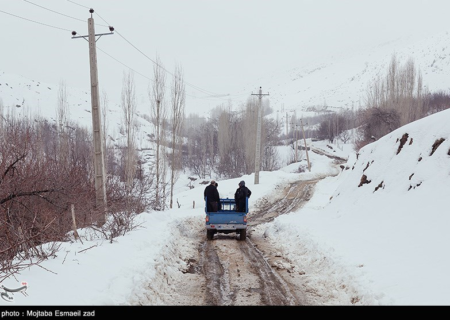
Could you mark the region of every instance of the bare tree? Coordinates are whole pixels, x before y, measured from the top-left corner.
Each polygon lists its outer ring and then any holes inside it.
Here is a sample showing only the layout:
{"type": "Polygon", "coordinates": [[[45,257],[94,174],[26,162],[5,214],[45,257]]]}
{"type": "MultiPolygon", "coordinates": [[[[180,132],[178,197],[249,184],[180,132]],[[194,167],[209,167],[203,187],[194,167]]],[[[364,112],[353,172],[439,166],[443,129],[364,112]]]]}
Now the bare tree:
{"type": "Polygon", "coordinates": [[[105,90],[103,90],[103,92],[101,100],[101,109],[102,121],[103,125],[102,127],[103,133],[102,135],[103,139],[103,143],[104,149],[103,147],[104,153],[104,162],[106,167],[106,171],[109,172],[108,167],[107,154],[108,146],[107,142],[108,132],[108,116],[107,118],[108,112],[108,104],[109,102],[107,94],[105,90]]]}
{"type": "Polygon", "coordinates": [[[124,74],[121,98],[121,106],[123,113],[123,117],[124,121],[126,142],[124,159],[125,165],[124,177],[127,195],[131,196],[131,189],[136,171],[136,162],[135,131],[135,115],[137,106],[136,103],[134,76],[131,70],[128,74],[124,74]]]}
{"type": "Polygon", "coordinates": [[[153,67],[153,71],[154,79],[152,87],[149,91],[149,96],[151,104],[151,112],[154,125],[155,135],[155,145],[156,143],[155,152],[155,197],[154,210],[163,210],[165,206],[163,202],[164,196],[163,192],[164,192],[165,177],[162,173],[166,171],[164,167],[166,164],[165,159],[164,144],[165,134],[164,130],[167,119],[167,113],[165,103],[165,70],[158,56],[153,67]]]}
{"type": "MultiPolygon", "coordinates": [[[[212,177],[213,174],[223,178],[232,178],[252,173],[255,165],[256,127],[258,100],[254,97],[250,97],[246,105],[242,105],[238,111],[231,111],[231,103],[226,106],[220,105],[213,109],[210,120],[206,121],[189,116],[186,136],[188,140],[186,148],[187,158],[186,165],[201,178],[212,177]],[[196,121],[203,121],[202,125],[196,121]]],[[[263,170],[269,170],[277,166],[275,149],[273,144],[278,140],[276,124],[263,118],[261,132],[261,166],[263,170]]],[[[262,113],[266,114],[269,107],[264,103],[262,113]]]]}
{"type": "Polygon", "coordinates": [[[214,133],[211,123],[206,121],[198,124],[194,127],[190,127],[188,134],[189,140],[187,150],[187,164],[189,168],[194,174],[198,175],[201,179],[205,179],[207,176],[211,177],[212,168],[211,165],[212,161],[211,160],[210,150],[213,148],[210,145],[212,140],[211,137],[214,133]]]}
{"type": "Polygon", "coordinates": [[[234,141],[233,137],[234,133],[233,127],[234,127],[232,116],[228,111],[223,110],[219,117],[218,126],[218,141],[219,161],[217,166],[217,170],[220,174],[225,175],[230,175],[234,171],[233,158],[234,149],[232,143],[234,141]]]}
{"type": "Polygon", "coordinates": [[[339,136],[339,139],[345,144],[346,144],[350,141],[351,137],[350,131],[348,130],[344,130],[346,131],[341,132],[339,136]]]}
{"type": "Polygon", "coordinates": [[[368,111],[363,113],[364,124],[363,129],[365,132],[363,141],[358,141],[359,148],[365,143],[370,142],[372,137],[378,138],[401,126],[418,119],[423,114],[424,104],[422,82],[422,78],[420,71],[416,70],[414,62],[410,57],[402,67],[396,54],[393,54],[391,60],[386,77],[384,79],[380,76],[373,82],[368,85],[366,107],[368,111]]]}
{"type": "MultiPolygon", "coordinates": [[[[18,269],[11,268],[11,264],[3,262],[12,260],[20,255],[25,258],[33,256],[45,257],[49,254],[39,246],[50,241],[61,241],[67,238],[67,233],[71,228],[71,223],[67,211],[70,203],[76,203],[85,217],[89,217],[94,204],[92,196],[93,188],[87,168],[92,165],[91,160],[84,163],[80,162],[82,145],[76,145],[69,140],[71,153],[71,157],[64,158],[67,163],[62,163],[59,154],[59,145],[52,143],[58,140],[59,132],[44,122],[40,123],[26,119],[18,120],[10,118],[5,124],[1,134],[5,139],[1,139],[0,148],[0,254],[1,272],[13,272],[18,269]],[[40,156],[42,147],[46,152],[46,157],[40,156]],[[42,126],[36,135],[35,126],[42,126]]],[[[81,218],[80,227],[87,226],[81,218]]],[[[85,139],[82,143],[86,146],[89,141],[85,139]]]]}
{"type": "Polygon", "coordinates": [[[371,108],[365,110],[364,115],[365,118],[364,123],[364,136],[366,141],[377,140],[381,137],[387,134],[400,127],[400,117],[398,111],[394,109],[389,110],[378,108],[371,108]]]}
{"type": "Polygon", "coordinates": [[[400,97],[399,87],[398,65],[399,63],[396,54],[391,55],[391,59],[386,79],[387,85],[385,86],[381,85],[381,89],[376,94],[380,102],[382,102],[377,105],[373,107],[388,108],[389,105],[391,108],[397,105],[400,97]]]}
{"type": "Polygon", "coordinates": [[[275,146],[277,139],[281,132],[277,120],[265,120],[263,128],[264,128],[263,135],[264,133],[263,146],[263,153],[261,165],[262,170],[267,171],[272,171],[278,169],[280,165],[278,159],[278,153],[275,146]]]}
{"type": "Polygon", "coordinates": [[[4,112],[4,106],[2,98],[0,96],[0,132],[3,131],[4,121],[5,121],[4,112]]]}
{"type": "Polygon", "coordinates": [[[444,110],[449,108],[450,106],[450,94],[447,92],[441,91],[440,91],[432,93],[426,92],[423,95],[424,102],[423,103],[423,116],[425,116],[444,110]]]}
{"type": "Polygon", "coordinates": [[[172,122],[171,139],[171,143],[170,184],[170,209],[173,205],[173,191],[176,180],[176,172],[182,168],[180,168],[181,162],[181,135],[184,118],[185,96],[185,87],[182,67],[178,65],[175,69],[172,85],[171,122],[172,122]]]}
{"type": "Polygon", "coordinates": [[[59,138],[59,156],[63,163],[67,164],[70,155],[69,144],[69,136],[68,127],[69,111],[67,93],[65,82],[61,80],[59,85],[58,98],[58,103],[56,111],[57,115],[57,123],[59,138]]]}
{"type": "MultiPolygon", "coordinates": [[[[244,153],[244,160],[242,163],[241,174],[249,174],[255,171],[255,154],[257,127],[258,119],[258,115],[259,101],[255,96],[251,96],[247,101],[245,108],[245,112],[243,116],[242,127],[242,135],[238,137],[237,143],[241,149],[244,153]]],[[[263,125],[261,123],[261,133],[264,132],[263,125]]],[[[260,148],[261,152],[260,157],[262,156],[262,152],[263,148],[260,148]]],[[[261,145],[263,143],[261,138],[261,145]]],[[[261,116],[263,113],[261,111],[261,116]]]]}

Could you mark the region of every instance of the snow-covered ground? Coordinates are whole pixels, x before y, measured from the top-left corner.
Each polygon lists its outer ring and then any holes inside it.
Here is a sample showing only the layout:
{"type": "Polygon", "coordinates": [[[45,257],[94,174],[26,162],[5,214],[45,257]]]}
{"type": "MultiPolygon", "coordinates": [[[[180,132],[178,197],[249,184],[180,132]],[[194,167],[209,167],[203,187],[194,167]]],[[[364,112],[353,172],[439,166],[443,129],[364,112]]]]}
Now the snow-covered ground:
{"type": "MultiPolygon", "coordinates": [[[[355,304],[370,305],[450,305],[450,255],[447,247],[450,242],[448,200],[450,190],[450,110],[446,110],[402,127],[362,149],[357,155],[348,144],[338,147],[322,142],[313,142],[313,148],[320,148],[334,155],[349,157],[345,169],[335,168],[330,158],[310,152],[311,172],[296,173],[300,164],[291,164],[276,172],[260,172],[260,182],[255,186],[253,174],[219,182],[220,197],[232,197],[239,181],[244,179],[251,190],[250,209],[261,198],[269,195],[276,187],[298,179],[331,175],[318,183],[312,198],[301,210],[281,216],[264,226],[267,239],[295,264],[303,266],[306,280],[329,293],[330,301],[341,301],[336,283],[345,286],[351,284],[361,295],[355,304]],[[400,148],[400,138],[408,134],[405,144],[400,148]],[[442,138],[443,142],[433,151],[433,144],[442,138]],[[360,183],[364,174],[370,183],[360,183]]],[[[138,216],[140,227],[122,237],[115,238],[113,242],[92,238],[87,230],[80,230],[84,242],[61,243],[61,250],[57,256],[21,272],[16,278],[7,279],[2,284],[8,287],[19,287],[22,281],[28,282],[28,297],[16,292],[13,302],[0,301],[0,305],[130,305],[148,292],[148,287],[164,282],[164,277],[179,277],[186,263],[179,253],[190,251],[182,237],[194,234],[204,224],[203,195],[204,186],[199,179],[194,182],[195,188],[189,190],[187,177],[180,177],[175,198],[180,206],[164,212],[147,212],[138,216]]],[[[163,291],[160,296],[148,298],[156,305],[164,305],[163,291]]],[[[302,166],[306,164],[303,154],[302,166]]]]}

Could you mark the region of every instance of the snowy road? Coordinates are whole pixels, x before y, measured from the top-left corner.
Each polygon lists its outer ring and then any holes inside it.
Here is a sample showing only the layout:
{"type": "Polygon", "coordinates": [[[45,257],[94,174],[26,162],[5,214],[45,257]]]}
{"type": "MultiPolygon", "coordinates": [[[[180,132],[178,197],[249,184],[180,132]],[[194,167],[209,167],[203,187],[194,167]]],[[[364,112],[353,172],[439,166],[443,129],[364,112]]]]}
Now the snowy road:
{"type": "Polygon", "coordinates": [[[190,227],[195,226],[195,231],[185,235],[181,241],[185,241],[185,250],[177,253],[183,261],[187,261],[187,267],[179,273],[179,277],[168,278],[164,276],[164,270],[160,270],[167,283],[153,284],[149,288],[148,301],[139,300],[138,304],[145,305],[151,304],[174,305],[219,306],[234,306],[307,305],[318,301],[313,292],[309,291],[310,297],[305,292],[305,287],[301,268],[297,268],[279,254],[264,238],[264,224],[273,220],[276,216],[296,210],[309,200],[317,180],[312,181],[297,181],[274,193],[270,199],[266,198],[256,204],[249,216],[248,237],[245,242],[239,241],[235,234],[216,234],[213,240],[207,240],[203,221],[190,221],[190,227]]]}

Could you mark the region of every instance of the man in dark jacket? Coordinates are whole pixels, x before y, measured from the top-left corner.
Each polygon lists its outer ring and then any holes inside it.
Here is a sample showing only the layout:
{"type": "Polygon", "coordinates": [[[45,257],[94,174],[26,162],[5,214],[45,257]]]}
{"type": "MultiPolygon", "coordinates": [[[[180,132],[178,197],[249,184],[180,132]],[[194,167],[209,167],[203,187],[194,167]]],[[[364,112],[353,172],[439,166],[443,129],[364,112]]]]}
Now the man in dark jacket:
{"type": "Polygon", "coordinates": [[[207,202],[206,204],[207,208],[207,212],[217,212],[219,206],[220,198],[216,185],[216,181],[212,180],[209,185],[205,188],[204,193],[204,197],[207,202]]]}
{"type": "Polygon", "coordinates": [[[245,181],[240,181],[239,183],[239,187],[236,191],[234,196],[238,212],[246,212],[246,199],[251,197],[251,192],[245,185],[245,181]]]}

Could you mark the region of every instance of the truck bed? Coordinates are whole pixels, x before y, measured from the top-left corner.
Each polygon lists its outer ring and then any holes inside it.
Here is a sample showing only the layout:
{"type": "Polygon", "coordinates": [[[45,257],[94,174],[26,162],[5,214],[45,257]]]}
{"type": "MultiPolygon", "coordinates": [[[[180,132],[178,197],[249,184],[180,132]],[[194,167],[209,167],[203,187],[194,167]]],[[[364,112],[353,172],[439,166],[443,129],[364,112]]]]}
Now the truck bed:
{"type": "Polygon", "coordinates": [[[234,209],[236,208],[234,199],[230,199],[220,199],[221,204],[220,209],[216,212],[208,212],[206,208],[206,202],[205,204],[207,237],[211,241],[216,233],[236,233],[240,235],[240,240],[245,240],[246,235],[247,223],[247,212],[239,212],[234,209]]]}

